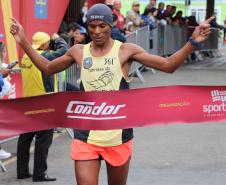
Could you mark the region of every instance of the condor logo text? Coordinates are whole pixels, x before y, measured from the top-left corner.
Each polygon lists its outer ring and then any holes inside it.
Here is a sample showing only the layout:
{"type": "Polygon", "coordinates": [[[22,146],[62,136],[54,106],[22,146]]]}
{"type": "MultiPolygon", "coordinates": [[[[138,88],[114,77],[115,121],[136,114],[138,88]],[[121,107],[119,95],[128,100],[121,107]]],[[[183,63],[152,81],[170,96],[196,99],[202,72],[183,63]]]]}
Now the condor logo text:
{"type": "Polygon", "coordinates": [[[68,118],[82,119],[99,120],[104,120],[123,119],[127,117],[124,115],[119,115],[121,109],[122,110],[126,106],[125,104],[117,105],[108,105],[106,104],[108,103],[104,102],[97,106],[95,102],[93,102],[75,101],[71,101],[68,105],[66,112],[71,115],[68,115],[68,118]]]}

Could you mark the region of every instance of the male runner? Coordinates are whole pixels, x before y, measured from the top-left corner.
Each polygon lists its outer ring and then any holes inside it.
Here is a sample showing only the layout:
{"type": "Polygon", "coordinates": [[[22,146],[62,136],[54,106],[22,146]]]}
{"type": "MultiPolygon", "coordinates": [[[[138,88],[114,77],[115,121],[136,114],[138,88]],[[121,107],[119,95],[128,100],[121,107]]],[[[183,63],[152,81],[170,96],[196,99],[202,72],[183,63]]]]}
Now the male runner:
{"type": "MultiPolygon", "coordinates": [[[[128,88],[128,74],[132,61],[137,61],[149,67],[157,69],[166,72],[171,73],[180,66],[192,51],[196,45],[206,39],[211,32],[209,23],[215,18],[211,17],[196,28],[189,41],[179,51],[167,58],[153,55],[148,53],[140,47],[134,44],[128,43],[121,43],[112,39],[111,40],[112,17],[112,12],[105,4],[96,4],[88,10],[87,19],[88,29],[92,42],[86,45],[74,45],[65,55],[50,62],[35,52],[27,40],[22,26],[14,19],[12,18],[11,33],[33,62],[39,69],[47,74],[51,74],[59,72],[69,67],[74,61],[81,67],[81,86],[86,91],[95,91],[116,90],[128,88]]],[[[75,134],[75,138],[72,143],[71,156],[75,163],[75,174],[78,185],[82,185],[86,184],[93,185],[97,185],[100,166],[100,159],[106,160],[108,179],[108,185],[125,185],[127,178],[129,168],[130,158],[132,154],[132,142],[133,134],[132,129],[123,129],[125,130],[93,131],[83,131],[77,130],[75,134]]]]}

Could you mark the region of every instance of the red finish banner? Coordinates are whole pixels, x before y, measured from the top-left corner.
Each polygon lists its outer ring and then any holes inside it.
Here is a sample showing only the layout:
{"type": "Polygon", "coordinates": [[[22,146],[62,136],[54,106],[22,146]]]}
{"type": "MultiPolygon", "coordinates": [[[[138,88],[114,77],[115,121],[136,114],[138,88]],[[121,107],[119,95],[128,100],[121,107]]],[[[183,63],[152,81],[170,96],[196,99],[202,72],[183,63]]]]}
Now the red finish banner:
{"type": "Polygon", "coordinates": [[[119,91],[105,92],[64,92],[34,97],[14,99],[15,100],[0,100],[0,139],[32,131],[42,130],[59,127],[70,128],[100,130],[140,127],[157,124],[190,123],[221,122],[226,120],[226,87],[220,86],[200,86],[173,86],[169,87],[160,87],[119,91]]]}

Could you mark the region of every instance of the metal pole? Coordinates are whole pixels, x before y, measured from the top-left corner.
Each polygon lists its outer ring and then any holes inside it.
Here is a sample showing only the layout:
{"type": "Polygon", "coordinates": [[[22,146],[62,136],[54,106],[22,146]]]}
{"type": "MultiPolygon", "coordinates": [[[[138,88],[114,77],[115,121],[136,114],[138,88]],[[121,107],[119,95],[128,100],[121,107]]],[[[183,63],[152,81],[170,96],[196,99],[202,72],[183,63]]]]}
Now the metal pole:
{"type": "Polygon", "coordinates": [[[206,19],[214,15],[215,0],[207,0],[206,9],[206,19]]]}

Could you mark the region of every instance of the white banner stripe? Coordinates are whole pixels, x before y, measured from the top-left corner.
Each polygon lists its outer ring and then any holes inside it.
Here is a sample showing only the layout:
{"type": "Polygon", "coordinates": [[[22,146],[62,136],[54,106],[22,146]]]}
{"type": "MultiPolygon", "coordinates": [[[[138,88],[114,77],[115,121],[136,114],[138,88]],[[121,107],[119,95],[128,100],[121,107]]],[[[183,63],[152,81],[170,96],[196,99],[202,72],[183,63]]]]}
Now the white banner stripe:
{"type": "Polygon", "coordinates": [[[96,117],[92,117],[78,116],[68,116],[68,118],[74,119],[78,119],[93,120],[112,120],[121,119],[125,119],[126,117],[126,116],[112,117],[104,117],[100,118],[96,117]]]}

